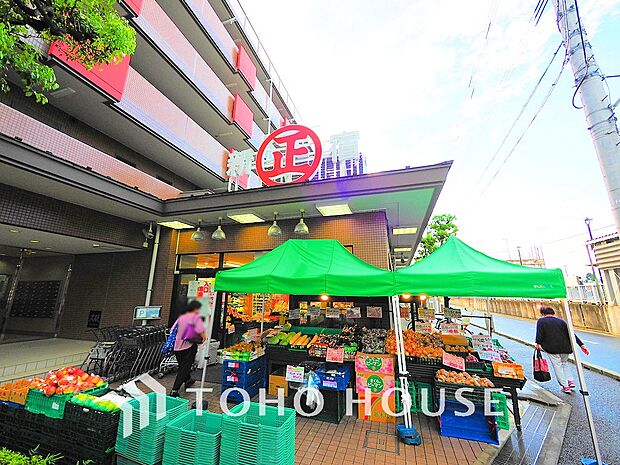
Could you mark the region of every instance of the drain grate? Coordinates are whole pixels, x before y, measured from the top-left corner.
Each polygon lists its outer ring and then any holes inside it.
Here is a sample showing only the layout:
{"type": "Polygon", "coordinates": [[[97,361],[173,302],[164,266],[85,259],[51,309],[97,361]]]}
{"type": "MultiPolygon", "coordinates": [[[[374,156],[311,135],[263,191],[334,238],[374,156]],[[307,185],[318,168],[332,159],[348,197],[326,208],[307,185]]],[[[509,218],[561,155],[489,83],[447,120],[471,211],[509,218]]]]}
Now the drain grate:
{"type": "Polygon", "coordinates": [[[373,431],[368,430],[365,435],[364,448],[372,450],[376,450],[389,453],[396,454],[396,455],[400,454],[399,443],[395,435],[391,434],[373,431]]]}

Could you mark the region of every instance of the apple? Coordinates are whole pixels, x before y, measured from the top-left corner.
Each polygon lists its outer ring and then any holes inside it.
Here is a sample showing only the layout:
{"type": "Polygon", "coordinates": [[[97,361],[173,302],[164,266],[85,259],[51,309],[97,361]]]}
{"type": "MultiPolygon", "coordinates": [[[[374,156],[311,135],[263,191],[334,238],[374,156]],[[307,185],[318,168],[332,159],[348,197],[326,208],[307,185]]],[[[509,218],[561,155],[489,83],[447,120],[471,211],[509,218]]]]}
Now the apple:
{"type": "Polygon", "coordinates": [[[46,386],[43,391],[46,396],[49,397],[55,394],[56,393],[56,389],[54,387],[50,386],[46,386]]]}

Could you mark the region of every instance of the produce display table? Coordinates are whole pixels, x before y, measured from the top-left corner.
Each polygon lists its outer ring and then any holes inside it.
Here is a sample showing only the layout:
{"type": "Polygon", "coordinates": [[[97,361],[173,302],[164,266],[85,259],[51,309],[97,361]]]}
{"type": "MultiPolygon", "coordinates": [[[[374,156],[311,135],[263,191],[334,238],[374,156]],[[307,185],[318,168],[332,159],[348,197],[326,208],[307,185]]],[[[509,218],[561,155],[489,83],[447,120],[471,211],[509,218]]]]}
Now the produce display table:
{"type": "MultiPolygon", "coordinates": [[[[274,367],[285,367],[288,365],[296,365],[300,363],[309,361],[318,362],[325,362],[325,358],[317,357],[313,357],[308,354],[308,352],[300,351],[294,351],[283,349],[270,349],[268,345],[266,350],[267,368],[267,375],[274,372],[274,367]]],[[[346,361],[343,363],[354,365],[354,361],[346,361]]]]}

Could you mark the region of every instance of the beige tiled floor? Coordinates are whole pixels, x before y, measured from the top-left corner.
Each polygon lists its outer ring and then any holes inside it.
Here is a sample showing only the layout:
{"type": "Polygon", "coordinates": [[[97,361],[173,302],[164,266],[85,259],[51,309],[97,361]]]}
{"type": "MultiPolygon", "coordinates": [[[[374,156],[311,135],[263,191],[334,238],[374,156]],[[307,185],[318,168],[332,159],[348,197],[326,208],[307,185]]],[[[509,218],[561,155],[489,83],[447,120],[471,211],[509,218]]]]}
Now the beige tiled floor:
{"type": "MultiPolygon", "coordinates": [[[[414,414],[414,423],[422,437],[422,446],[408,446],[396,441],[395,424],[379,423],[359,420],[355,417],[344,417],[340,424],[332,424],[298,416],[296,426],[296,452],[295,465],[385,465],[389,464],[424,465],[487,465],[498,449],[494,446],[482,443],[440,436],[436,419],[414,414]]],[[[220,386],[215,384],[205,385],[214,389],[213,393],[206,395],[210,411],[221,412],[219,401],[220,386]]],[[[169,390],[174,378],[174,374],[169,374],[161,381],[169,390]]]]}

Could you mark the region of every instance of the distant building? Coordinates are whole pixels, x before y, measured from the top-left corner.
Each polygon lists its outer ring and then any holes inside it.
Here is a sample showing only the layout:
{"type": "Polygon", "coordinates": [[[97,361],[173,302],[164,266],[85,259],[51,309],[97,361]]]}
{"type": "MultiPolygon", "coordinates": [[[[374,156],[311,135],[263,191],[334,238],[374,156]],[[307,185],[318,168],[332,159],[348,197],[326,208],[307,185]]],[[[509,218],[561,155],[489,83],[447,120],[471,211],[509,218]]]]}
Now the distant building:
{"type": "Polygon", "coordinates": [[[329,148],[323,151],[321,164],[312,180],[320,180],[365,174],[367,169],[366,157],[358,150],[359,132],[355,131],[353,132],[344,132],[340,134],[331,136],[329,148]]]}
{"type": "Polygon", "coordinates": [[[511,259],[507,260],[508,262],[525,266],[541,268],[545,268],[545,262],[544,258],[523,258],[522,260],[516,259],[511,259]]]}

